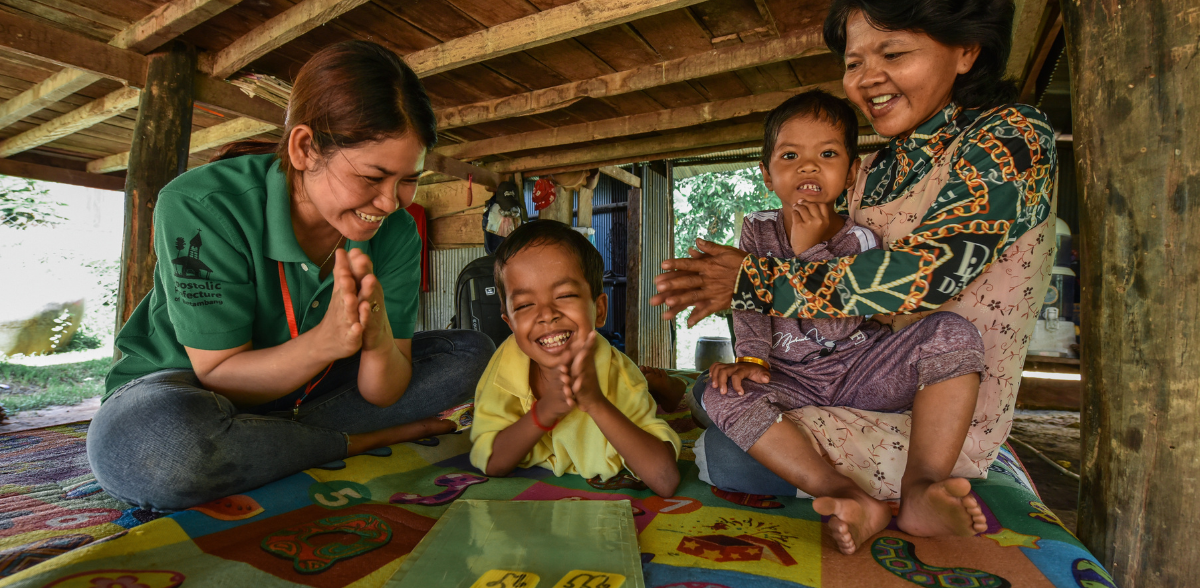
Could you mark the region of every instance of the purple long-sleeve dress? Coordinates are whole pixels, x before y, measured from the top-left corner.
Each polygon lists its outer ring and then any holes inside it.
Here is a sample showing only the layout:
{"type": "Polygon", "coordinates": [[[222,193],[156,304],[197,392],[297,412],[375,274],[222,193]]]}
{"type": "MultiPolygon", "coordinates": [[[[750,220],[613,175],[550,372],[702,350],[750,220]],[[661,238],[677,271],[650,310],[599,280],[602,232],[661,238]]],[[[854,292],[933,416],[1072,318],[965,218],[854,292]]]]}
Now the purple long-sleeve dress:
{"type": "MultiPolygon", "coordinates": [[[[895,412],[909,409],[919,388],[973,372],[985,375],[982,340],[977,328],[959,315],[946,312],[934,313],[894,334],[889,327],[861,316],[817,319],[778,318],[751,311],[733,311],[737,355],[764,358],[771,364],[769,384],[742,381],[744,396],[731,390],[724,396],[711,384],[703,396],[705,410],[719,428],[745,451],[786,411],[805,406],[844,406],[867,410],[895,412]]],[[[739,248],[754,255],[774,257],[793,256],[780,210],[753,213],[744,219],[739,248]]],[[[878,239],[871,231],[847,218],[844,226],[831,240],[814,246],[798,257],[796,263],[818,262],[852,255],[878,247],[878,239]]],[[[858,311],[867,316],[872,309],[860,306],[858,311]]]]}

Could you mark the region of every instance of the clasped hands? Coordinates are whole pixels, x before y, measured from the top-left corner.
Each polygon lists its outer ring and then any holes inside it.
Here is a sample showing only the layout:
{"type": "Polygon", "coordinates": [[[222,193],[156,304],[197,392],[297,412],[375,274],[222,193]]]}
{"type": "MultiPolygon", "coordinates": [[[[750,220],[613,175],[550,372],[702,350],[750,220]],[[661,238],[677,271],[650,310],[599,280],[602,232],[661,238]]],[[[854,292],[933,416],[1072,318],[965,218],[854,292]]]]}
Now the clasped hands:
{"type": "Polygon", "coordinates": [[[320,334],[317,340],[325,359],[330,361],[348,357],[361,350],[365,353],[382,349],[394,344],[385,306],[382,286],[373,272],[373,265],[369,256],[358,249],[347,251],[339,249],[335,253],[335,263],[332,273],[334,283],[329,305],[321,322],[312,330],[320,334]]]}
{"type": "Polygon", "coordinates": [[[609,402],[600,389],[595,364],[596,343],[598,335],[593,329],[586,337],[572,337],[568,344],[567,360],[558,368],[558,378],[562,385],[543,394],[537,405],[539,422],[549,425],[564,417],[576,408],[584,412],[589,412],[599,405],[609,402]]]}

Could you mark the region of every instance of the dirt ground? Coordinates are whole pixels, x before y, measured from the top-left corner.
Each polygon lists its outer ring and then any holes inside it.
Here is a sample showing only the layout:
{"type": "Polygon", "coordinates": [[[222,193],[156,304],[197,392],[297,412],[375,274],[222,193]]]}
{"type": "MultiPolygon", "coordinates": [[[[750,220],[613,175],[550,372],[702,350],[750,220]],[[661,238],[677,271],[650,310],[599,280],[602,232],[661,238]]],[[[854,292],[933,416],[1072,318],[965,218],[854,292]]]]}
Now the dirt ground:
{"type": "MultiPolygon", "coordinates": [[[[1025,442],[1077,475],[1080,471],[1081,456],[1079,412],[1041,410],[1025,410],[1017,409],[1013,428],[1010,436],[1025,442]]],[[[1026,467],[1046,505],[1058,515],[1068,529],[1076,530],[1076,510],[1078,503],[1079,481],[1061,473],[1020,444],[1013,442],[1012,446],[1026,467]]]]}

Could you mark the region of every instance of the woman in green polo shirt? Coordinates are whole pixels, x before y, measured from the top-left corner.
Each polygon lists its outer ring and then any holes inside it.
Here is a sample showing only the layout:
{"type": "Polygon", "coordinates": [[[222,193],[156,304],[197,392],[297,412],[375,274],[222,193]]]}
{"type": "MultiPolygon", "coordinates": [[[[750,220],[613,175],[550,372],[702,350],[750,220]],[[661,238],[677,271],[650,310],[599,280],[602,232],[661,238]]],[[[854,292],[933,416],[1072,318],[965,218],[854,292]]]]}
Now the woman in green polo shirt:
{"type": "Polygon", "coordinates": [[[355,41],[334,45],[315,54],[296,77],[281,143],[231,145],[222,160],[185,173],[162,190],[155,209],[154,246],[158,257],[153,287],[116,338],[122,357],[108,375],[103,403],[89,430],[88,456],[98,481],[111,495],[146,508],[178,510],[251,489],[302,470],[382,446],[455,430],[455,423],[435,418],[440,412],[468,400],[495,347],[483,333],[461,330],[414,333],[420,280],[421,243],[412,216],[398,211],[412,202],[426,151],[436,142],[436,123],[431,104],[416,75],[392,52],[374,43],[355,41]]]}

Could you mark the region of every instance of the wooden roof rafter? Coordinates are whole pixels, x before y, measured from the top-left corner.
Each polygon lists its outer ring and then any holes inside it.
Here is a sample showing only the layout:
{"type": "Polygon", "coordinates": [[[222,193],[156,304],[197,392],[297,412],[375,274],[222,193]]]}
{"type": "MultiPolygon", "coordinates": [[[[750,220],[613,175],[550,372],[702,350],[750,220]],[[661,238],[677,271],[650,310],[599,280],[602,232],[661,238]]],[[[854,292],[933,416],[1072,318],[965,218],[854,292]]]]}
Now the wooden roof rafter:
{"type": "Polygon", "coordinates": [[[756,114],[768,112],[788,98],[802,92],[818,89],[844,97],[841,81],[831,81],[777,92],[703,103],[696,105],[586,123],[552,128],[544,130],[446,146],[437,148],[438,153],[466,160],[474,160],[483,156],[536,149],[679,129],[756,114]]]}
{"type": "Polygon", "coordinates": [[[566,107],[585,98],[601,98],[649,89],[690,80],[828,52],[821,38],[819,29],[814,27],[785,37],[758,43],[724,47],[685,57],[668,60],[628,70],[483,102],[437,110],[439,130],[449,129],[509,118],[532,115],[566,107]]]}
{"type": "Polygon", "coordinates": [[[0,126],[13,122],[104,77],[108,77],[129,85],[35,128],[0,142],[0,157],[7,157],[55,140],[137,107],[139,92],[136,88],[144,83],[145,59],[138,53],[153,49],[210,17],[236,4],[239,0],[176,0],[162,6],[121,30],[107,45],[43,25],[32,28],[36,23],[11,15],[0,15],[0,26],[4,27],[5,47],[38,58],[47,58],[68,67],[0,106],[0,126]],[[83,63],[94,64],[94,69],[72,67],[83,63]]]}

